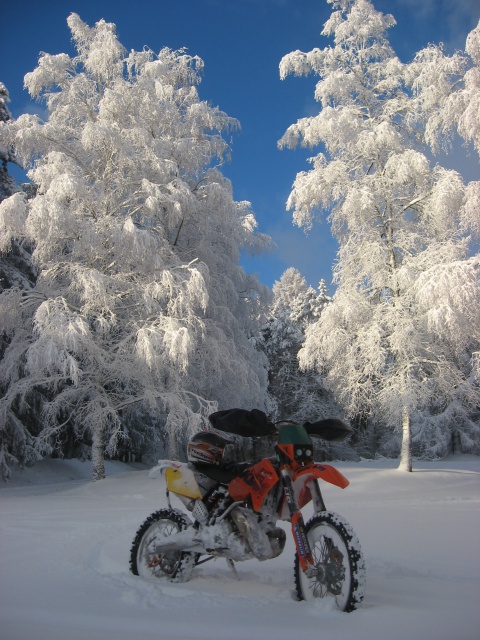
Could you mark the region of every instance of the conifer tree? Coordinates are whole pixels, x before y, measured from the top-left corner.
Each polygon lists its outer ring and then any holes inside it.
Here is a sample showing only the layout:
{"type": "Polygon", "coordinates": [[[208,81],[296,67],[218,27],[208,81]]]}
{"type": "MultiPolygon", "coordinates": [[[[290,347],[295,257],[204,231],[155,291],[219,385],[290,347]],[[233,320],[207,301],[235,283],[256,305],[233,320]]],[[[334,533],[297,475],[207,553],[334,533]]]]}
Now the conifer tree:
{"type": "Polygon", "coordinates": [[[305,332],[310,325],[319,320],[322,311],[329,301],[324,282],[320,283],[318,291],[307,285],[305,278],[294,268],[288,268],[273,286],[273,299],[269,310],[268,319],[262,330],[262,343],[270,363],[269,390],[277,404],[276,418],[293,420],[302,424],[308,420],[312,421],[332,416],[336,412],[329,394],[323,389],[320,376],[313,371],[300,371],[298,360],[298,354],[305,340],[305,332]]]}

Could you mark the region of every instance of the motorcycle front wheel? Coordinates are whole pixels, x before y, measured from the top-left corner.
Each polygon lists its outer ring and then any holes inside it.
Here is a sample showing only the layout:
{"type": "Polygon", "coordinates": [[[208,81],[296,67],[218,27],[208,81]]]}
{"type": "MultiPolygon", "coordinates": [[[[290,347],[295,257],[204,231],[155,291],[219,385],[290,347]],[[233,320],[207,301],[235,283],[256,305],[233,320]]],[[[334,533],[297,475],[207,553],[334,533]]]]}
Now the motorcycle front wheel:
{"type": "Polygon", "coordinates": [[[314,561],[314,575],[310,578],[302,571],[297,553],[295,557],[295,582],[298,599],[310,601],[316,598],[334,597],[337,607],[343,611],[350,612],[357,608],[362,599],[365,586],[365,563],[359,542],[356,535],[351,527],[343,518],[332,512],[323,512],[317,514],[306,523],[306,534],[309,541],[314,561]]]}
{"type": "Polygon", "coordinates": [[[139,528],[132,544],[130,555],[130,570],[135,575],[150,578],[164,578],[172,582],[185,582],[189,580],[196,563],[196,553],[181,551],[170,551],[166,553],[161,553],[162,542],[169,536],[188,527],[191,523],[182,513],[171,509],[162,509],[150,515],[139,528]]]}

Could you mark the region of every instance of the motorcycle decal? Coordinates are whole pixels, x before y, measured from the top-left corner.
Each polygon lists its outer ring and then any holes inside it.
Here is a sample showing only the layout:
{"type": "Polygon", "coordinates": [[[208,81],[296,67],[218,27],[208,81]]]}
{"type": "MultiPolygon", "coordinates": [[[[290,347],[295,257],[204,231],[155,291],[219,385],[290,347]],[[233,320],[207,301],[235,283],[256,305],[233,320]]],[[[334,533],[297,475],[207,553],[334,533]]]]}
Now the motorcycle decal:
{"type": "Polygon", "coordinates": [[[165,476],[167,485],[167,489],[173,493],[193,499],[203,498],[192,470],[185,466],[181,468],[168,467],[165,471],[165,476]]]}
{"type": "Polygon", "coordinates": [[[302,481],[301,485],[297,490],[297,502],[300,509],[309,503],[312,499],[312,495],[309,487],[307,482],[302,481]]]}
{"type": "Polygon", "coordinates": [[[270,460],[264,459],[250,467],[241,475],[235,478],[229,483],[228,488],[229,494],[234,501],[245,501],[251,498],[253,507],[255,511],[259,511],[267,494],[278,481],[278,475],[270,460]]]}
{"type": "Polygon", "coordinates": [[[306,535],[304,522],[301,513],[297,512],[291,517],[292,531],[300,563],[302,570],[305,570],[306,567],[313,562],[312,556],[306,535]]]}
{"type": "Polygon", "coordinates": [[[306,553],[305,547],[303,539],[302,533],[298,524],[297,523],[292,525],[292,529],[293,531],[297,549],[301,558],[305,557],[306,553]]]}

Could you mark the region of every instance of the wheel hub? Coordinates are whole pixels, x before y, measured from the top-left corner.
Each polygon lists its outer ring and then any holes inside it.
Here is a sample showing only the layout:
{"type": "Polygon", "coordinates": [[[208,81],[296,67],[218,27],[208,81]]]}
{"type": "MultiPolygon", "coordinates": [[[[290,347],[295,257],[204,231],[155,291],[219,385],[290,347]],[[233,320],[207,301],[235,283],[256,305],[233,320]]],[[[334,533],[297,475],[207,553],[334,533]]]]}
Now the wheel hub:
{"type": "Polygon", "coordinates": [[[165,554],[159,555],[155,554],[151,559],[147,566],[150,569],[154,570],[158,568],[164,573],[168,575],[172,574],[175,568],[176,560],[175,558],[168,558],[165,554]]]}
{"type": "Polygon", "coordinates": [[[325,595],[330,593],[336,596],[340,594],[345,577],[345,569],[343,565],[343,555],[336,546],[332,548],[322,554],[322,559],[316,563],[314,568],[307,572],[307,576],[314,578],[317,589],[325,595]]]}
{"type": "Polygon", "coordinates": [[[328,591],[334,595],[339,595],[341,592],[342,586],[345,576],[345,569],[343,565],[343,554],[335,547],[330,550],[330,551],[326,559],[324,569],[324,579],[323,581],[328,591]]]}

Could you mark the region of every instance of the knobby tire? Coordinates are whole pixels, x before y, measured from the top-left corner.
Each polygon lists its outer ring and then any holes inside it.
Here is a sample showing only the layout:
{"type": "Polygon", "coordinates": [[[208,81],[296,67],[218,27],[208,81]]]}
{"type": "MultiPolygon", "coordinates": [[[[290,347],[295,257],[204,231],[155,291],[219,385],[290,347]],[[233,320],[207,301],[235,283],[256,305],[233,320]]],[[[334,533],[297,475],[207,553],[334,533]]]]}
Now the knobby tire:
{"type": "Polygon", "coordinates": [[[318,572],[316,577],[308,578],[301,569],[298,555],[296,553],[294,571],[297,596],[299,600],[310,600],[329,596],[334,597],[337,605],[343,611],[350,612],[357,608],[363,598],[365,586],[365,563],[358,539],[351,526],[340,516],[331,512],[321,512],[312,517],[306,524],[306,533],[310,543],[318,572]]]}
{"type": "Polygon", "coordinates": [[[185,515],[178,511],[171,509],[163,509],[151,514],[139,528],[133,541],[130,554],[130,569],[133,574],[145,577],[164,578],[171,582],[185,582],[189,580],[196,564],[197,554],[184,551],[171,551],[165,554],[161,554],[161,540],[172,533],[186,529],[191,523],[185,515]]]}

